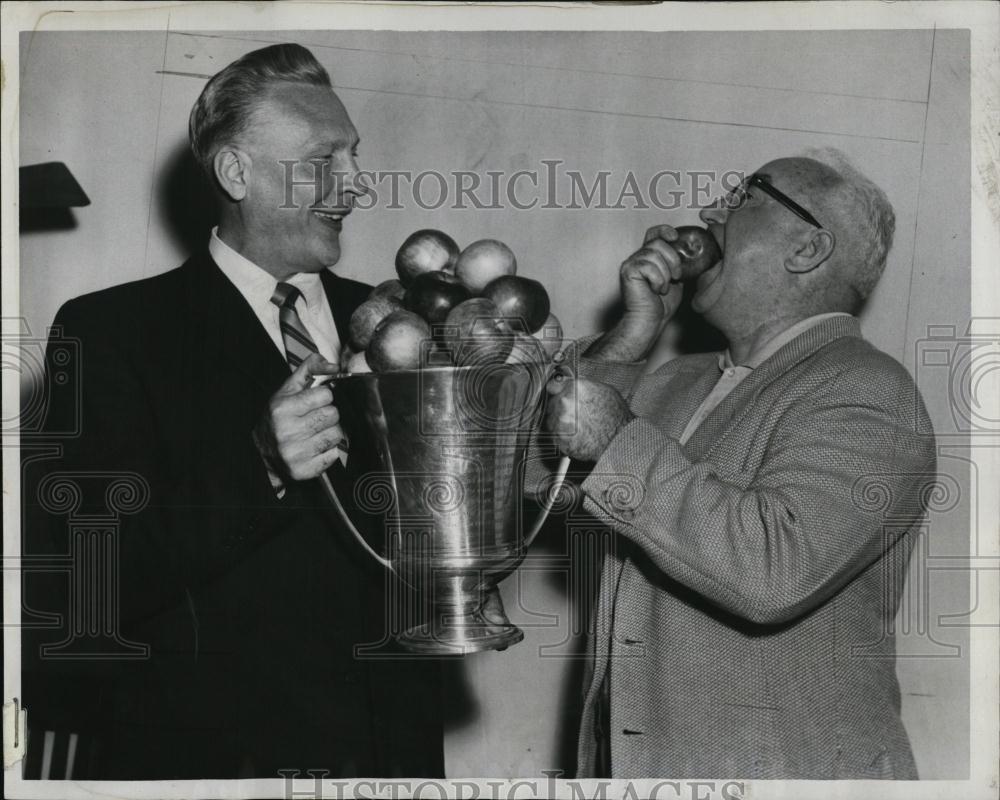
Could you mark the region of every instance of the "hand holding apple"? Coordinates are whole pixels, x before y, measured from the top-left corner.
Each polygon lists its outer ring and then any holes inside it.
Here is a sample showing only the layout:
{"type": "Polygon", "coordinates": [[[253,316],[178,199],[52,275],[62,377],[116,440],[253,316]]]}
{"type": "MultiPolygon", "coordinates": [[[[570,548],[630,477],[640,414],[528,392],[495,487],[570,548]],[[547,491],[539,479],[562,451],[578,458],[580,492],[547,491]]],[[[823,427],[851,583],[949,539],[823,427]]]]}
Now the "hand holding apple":
{"type": "Polygon", "coordinates": [[[694,280],[717,263],[722,259],[722,253],[718,243],[713,235],[707,230],[698,226],[683,226],[676,228],[677,240],[673,243],[673,247],[681,257],[681,265],[682,279],[686,281],[694,280]]]}

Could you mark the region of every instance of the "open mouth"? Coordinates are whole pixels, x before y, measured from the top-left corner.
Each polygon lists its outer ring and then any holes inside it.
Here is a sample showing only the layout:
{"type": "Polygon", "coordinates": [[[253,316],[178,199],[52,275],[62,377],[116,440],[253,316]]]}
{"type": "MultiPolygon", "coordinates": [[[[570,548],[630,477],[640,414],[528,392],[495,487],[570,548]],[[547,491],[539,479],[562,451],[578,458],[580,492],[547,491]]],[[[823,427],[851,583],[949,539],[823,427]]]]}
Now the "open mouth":
{"type": "Polygon", "coordinates": [[[716,240],[722,253],[722,257],[717,263],[700,275],[696,283],[698,290],[701,291],[715,281],[723,269],[725,258],[724,236],[721,231],[714,226],[709,226],[709,230],[716,240]]]}
{"type": "Polygon", "coordinates": [[[351,213],[351,208],[342,209],[320,210],[313,209],[312,213],[323,223],[338,230],[341,229],[344,217],[351,213]]]}

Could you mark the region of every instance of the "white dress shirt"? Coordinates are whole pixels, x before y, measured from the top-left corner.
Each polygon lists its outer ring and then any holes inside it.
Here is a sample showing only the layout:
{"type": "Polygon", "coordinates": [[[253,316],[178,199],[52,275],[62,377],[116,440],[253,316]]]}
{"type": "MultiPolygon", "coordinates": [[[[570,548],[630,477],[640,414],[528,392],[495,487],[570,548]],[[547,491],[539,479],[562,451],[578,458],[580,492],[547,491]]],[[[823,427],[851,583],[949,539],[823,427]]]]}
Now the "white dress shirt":
{"type": "Polygon", "coordinates": [[[681,444],[686,443],[709,414],[757,367],[786,344],[804,332],[827,319],[838,316],[851,316],[842,312],[831,312],[813,316],[799,321],[769,340],[758,350],[751,353],[744,365],[734,365],[729,349],[719,355],[719,369],[722,374],[712,390],[695,412],[679,439],[681,444]]]}
{"type": "MultiPolygon", "coordinates": [[[[213,260],[244,298],[272,340],[284,360],[286,356],[279,320],[279,309],[271,300],[278,282],[275,277],[243,256],[221,240],[216,226],[212,230],[209,246],[209,252],[213,260]]],[[[303,324],[323,357],[335,364],[339,363],[340,341],[320,275],[316,273],[297,273],[284,281],[299,289],[302,296],[296,301],[295,308],[303,324]]],[[[269,479],[280,500],[285,494],[285,488],[282,480],[273,467],[265,461],[269,479]]],[[[338,457],[346,466],[347,456],[346,449],[340,449],[338,457]]]]}
{"type": "MultiPolygon", "coordinates": [[[[220,239],[217,227],[212,230],[209,248],[211,257],[244,298],[284,359],[285,351],[279,321],[279,309],[271,300],[278,282],[276,278],[240,254],[220,239]]],[[[319,273],[298,273],[283,281],[298,288],[302,295],[296,302],[295,308],[304,326],[312,338],[321,354],[329,361],[339,364],[340,342],[326,294],[319,273]]]]}

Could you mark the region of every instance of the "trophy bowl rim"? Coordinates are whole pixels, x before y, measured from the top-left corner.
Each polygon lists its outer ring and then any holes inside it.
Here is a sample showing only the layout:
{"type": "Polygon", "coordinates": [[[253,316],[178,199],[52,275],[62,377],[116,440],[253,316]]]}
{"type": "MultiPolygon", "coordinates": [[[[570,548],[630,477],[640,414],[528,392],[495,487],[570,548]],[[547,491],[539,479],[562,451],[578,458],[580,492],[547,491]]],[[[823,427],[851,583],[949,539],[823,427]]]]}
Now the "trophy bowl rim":
{"type": "Polygon", "coordinates": [[[489,370],[498,370],[502,368],[517,371],[535,371],[544,370],[547,365],[543,364],[509,363],[502,362],[498,364],[491,364],[456,366],[438,366],[406,370],[393,370],[381,372],[337,373],[329,376],[330,380],[342,381],[354,378],[358,378],[371,380],[395,376],[408,376],[438,374],[449,374],[489,370]]]}

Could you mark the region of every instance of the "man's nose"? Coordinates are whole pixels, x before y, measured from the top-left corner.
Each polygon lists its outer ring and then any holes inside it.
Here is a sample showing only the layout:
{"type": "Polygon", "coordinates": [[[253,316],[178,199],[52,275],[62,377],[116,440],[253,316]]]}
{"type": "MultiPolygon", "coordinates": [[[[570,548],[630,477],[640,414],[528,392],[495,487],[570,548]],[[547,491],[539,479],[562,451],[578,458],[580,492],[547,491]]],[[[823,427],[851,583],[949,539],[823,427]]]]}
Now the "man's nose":
{"type": "Polygon", "coordinates": [[[333,174],[333,186],[334,194],[343,196],[348,195],[359,197],[369,193],[370,189],[361,177],[361,172],[356,166],[350,169],[333,174]]]}
{"type": "Polygon", "coordinates": [[[699,218],[706,224],[713,224],[724,225],[728,217],[729,210],[724,205],[723,201],[719,200],[699,212],[699,218]]]}

